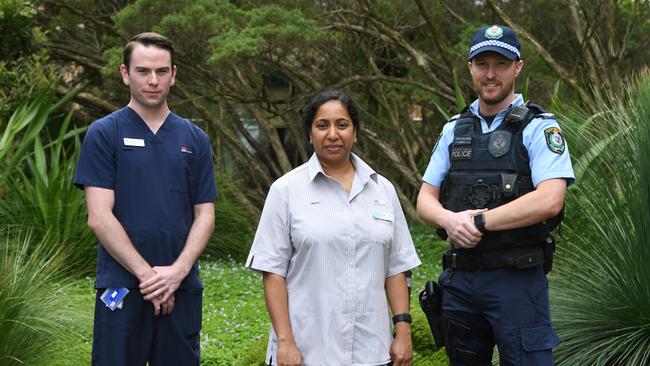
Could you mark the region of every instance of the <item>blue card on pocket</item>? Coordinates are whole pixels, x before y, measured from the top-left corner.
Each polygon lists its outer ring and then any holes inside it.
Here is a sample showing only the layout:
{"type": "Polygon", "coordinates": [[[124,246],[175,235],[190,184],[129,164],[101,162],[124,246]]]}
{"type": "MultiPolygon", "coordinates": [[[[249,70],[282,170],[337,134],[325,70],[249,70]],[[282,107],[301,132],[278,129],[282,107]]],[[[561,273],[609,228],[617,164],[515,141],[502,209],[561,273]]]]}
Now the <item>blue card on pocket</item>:
{"type": "Polygon", "coordinates": [[[122,302],[125,297],[130,291],[126,288],[107,288],[104,292],[100,297],[100,298],[111,311],[113,311],[117,308],[122,308],[122,302]]]}

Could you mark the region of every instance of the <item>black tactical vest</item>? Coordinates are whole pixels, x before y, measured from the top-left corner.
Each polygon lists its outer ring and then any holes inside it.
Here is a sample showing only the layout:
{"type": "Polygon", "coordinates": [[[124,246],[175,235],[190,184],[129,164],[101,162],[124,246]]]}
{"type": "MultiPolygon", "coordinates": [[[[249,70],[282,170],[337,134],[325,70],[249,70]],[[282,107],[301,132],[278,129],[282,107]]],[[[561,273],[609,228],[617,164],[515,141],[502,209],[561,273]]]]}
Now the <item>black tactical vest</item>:
{"type": "MultiPolygon", "coordinates": [[[[486,208],[491,209],[507,203],[535,189],[532,183],[528,152],[523,144],[522,132],[534,117],[545,111],[539,106],[530,103],[525,106],[515,107],[504,119],[500,126],[492,132],[482,134],[480,119],[468,111],[460,115],[455,124],[453,142],[449,145],[450,169],[441,186],[440,200],[444,208],[456,212],[472,209],[486,208]]],[[[472,251],[478,252],[501,250],[516,247],[543,243],[550,231],[558,225],[562,214],[543,223],[516,229],[485,233],[481,241],[472,251]]],[[[441,237],[446,238],[445,230],[439,230],[441,237]]]]}

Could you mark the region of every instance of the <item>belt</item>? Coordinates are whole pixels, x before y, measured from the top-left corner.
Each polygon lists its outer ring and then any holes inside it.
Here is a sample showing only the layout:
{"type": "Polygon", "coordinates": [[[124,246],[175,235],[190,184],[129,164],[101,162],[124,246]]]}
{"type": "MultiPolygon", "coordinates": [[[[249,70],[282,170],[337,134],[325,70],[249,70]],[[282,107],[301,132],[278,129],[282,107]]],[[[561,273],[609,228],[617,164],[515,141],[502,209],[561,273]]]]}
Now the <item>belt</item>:
{"type": "Polygon", "coordinates": [[[444,253],[442,259],[443,269],[450,268],[472,271],[497,269],[504,268],[510,268],[523,269],[533,267],[545,263],[543,249],[538,247],[534,248],[518,248],[500,251],[481,253],[460,252],[454,249],[451,249],[444,253]]]}

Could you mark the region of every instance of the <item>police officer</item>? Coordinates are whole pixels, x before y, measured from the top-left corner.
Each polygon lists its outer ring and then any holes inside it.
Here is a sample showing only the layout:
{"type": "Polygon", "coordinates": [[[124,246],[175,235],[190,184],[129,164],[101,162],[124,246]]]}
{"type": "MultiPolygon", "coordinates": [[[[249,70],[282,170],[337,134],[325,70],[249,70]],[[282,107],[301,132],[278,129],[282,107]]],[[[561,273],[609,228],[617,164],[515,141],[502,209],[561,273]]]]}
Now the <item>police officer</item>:
{"type": "Polygon", "coordinates": [[[197,259],[205,247],[214,227],[214,204],[216,193],[211,146],[205,133],[193,124],[171,112],[167,104],[167,96],[176,76],[173,45],[167,38],[155,33],[143,33],[131,39],[124,49],[121,70],[123,82],[129,86],[131,97],[127,106],[92,123],[84,139],[75,176],[75,184],[84,190],[88,212],[88,224],[99,240],[96,280],[96,298],[92,358],[92,365],[199,365],[199,334],[201,326],[202,284],[198,275],[197,259]]]}
{"type": "Polygon", "coordinates": [[[505,26],[493,25],[477,29],[471,41],[467,65],[478,97],[465,112],[452,118],[444,127],[425,173],[417,204],[418,215],[426,222],[439,228],[439,232],[452,246],[443,256],[444,270],[439,279],[443,292],[442,309],[446,335],[446,350],[452,365],[491,365],[494,344],[498,346],[501,365],[553,365],[552,350],[560,341],[551,325],[546,274],[550,267],[554,242],[550,232],[561,219],[566,188],[575,180],[567,147],[555,117],[533,103],[525,103],[521,95],[514,93],[514,81],[521,72],[524,63],[520,53],[520,44],[513,30],[505,26]]]}

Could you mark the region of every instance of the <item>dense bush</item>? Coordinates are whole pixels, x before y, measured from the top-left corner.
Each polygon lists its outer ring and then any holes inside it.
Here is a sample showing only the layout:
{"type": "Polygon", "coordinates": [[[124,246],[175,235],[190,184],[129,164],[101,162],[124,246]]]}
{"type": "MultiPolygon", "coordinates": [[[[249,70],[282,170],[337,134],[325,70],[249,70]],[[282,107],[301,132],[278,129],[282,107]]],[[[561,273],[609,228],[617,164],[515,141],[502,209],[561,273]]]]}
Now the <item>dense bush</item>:
{"type": "Polygon", "coordinates": [[[227,172],[216,171],[217,179],[218,199],[215,205],[215,230],[203,255],[208,259],[215,260],[221,258],[230,258],[241,261],[245,260],[249,250],[254,235],[255,221],[239,202],[231,195],[229,182],[231,178],[227,176],[227,172]]]}
{"type": "Polygon", "coordinates": [[[95,241],[92,234],[86,225],[86,212],[83,202],[83,192],[72,185],[72,181],[80,144],[79,135],[84,129],[69,129],[71,116],[70,112],[60,121],[52,115],[58,109],[70,98],[72,94],[55,104],[47,95],[42,93],[38,98],[15,111],[4,130],[0,132],[0,218],[3,226],[29,228],[36,237],[43,237],[47,234],[51,239],[51,245],[69,248],[70,257],[68,265],[74,267],[77,273],[88,273],[94,266],[95,241]],[[48,128],[58,124],[59,129],[49,134],[48,128]]]}

